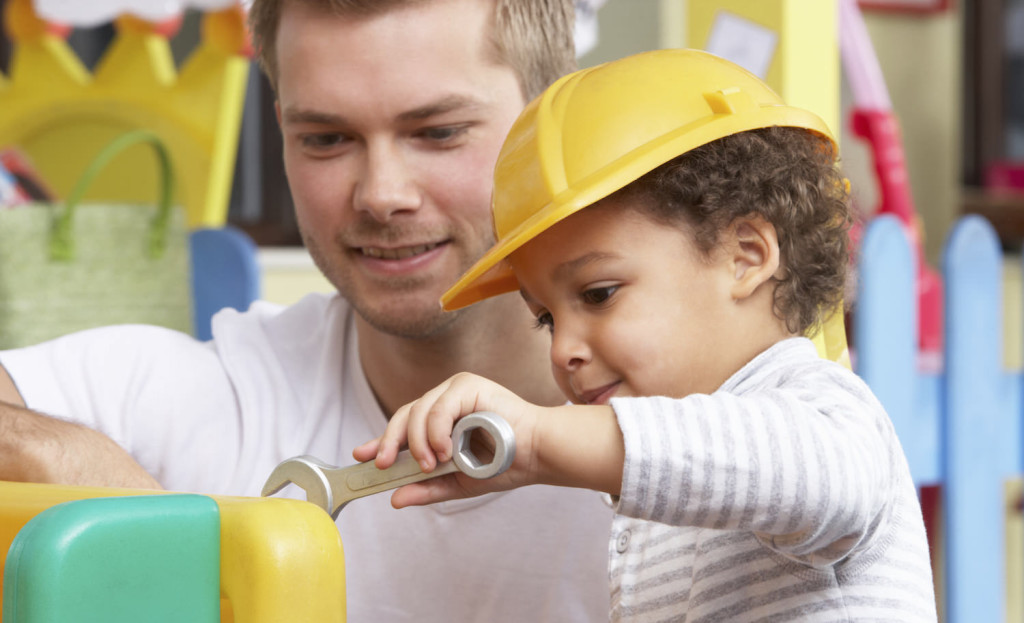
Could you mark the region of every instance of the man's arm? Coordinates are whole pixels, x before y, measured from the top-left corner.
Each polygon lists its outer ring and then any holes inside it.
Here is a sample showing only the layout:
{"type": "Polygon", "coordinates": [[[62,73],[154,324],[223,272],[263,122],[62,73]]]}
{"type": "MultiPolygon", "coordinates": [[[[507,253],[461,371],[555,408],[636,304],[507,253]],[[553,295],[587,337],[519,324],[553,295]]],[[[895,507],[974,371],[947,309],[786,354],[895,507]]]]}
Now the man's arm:
{"type": "Polygon", "coordinates": [[[161,489],[161,485],[128,454],[107,436],[81,425],[36,413],[28,410],[12,379],[4,368],[0,365],[0,480],[78,485],[161,489]]]}

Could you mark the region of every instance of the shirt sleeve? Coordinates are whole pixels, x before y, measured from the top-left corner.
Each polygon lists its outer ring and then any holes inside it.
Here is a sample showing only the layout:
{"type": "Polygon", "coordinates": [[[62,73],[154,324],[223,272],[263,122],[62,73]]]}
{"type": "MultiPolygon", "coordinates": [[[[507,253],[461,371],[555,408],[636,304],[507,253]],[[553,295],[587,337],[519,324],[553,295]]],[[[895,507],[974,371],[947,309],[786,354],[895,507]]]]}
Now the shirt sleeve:
{"type": "Polygon", "coordinates": [[[903,455],[887,416],[868,388],[854,375],[837,367],[809,374],[793,374],[783,383],[705,395],[695,395],[679,400],[664,398],[624,398],[611,401],[624,436],[626,453],[622,493],[618,509],[621,514],[678,526],[750,530],[767,546],[788,557],[814,566],[832,564],[866,543],[891,510],[903,477],[899,462],[903,455]]]}
{"type": "Polygon", "coordinates": [[[165,487],[175,490],[219,493],[228,484],[219,480],[215,466],[200,470],[186,457],[215,456],[229,466],[237,457],[240,420],[232,386],[212,345],[178,332],[154,326],[126,325],[88,330],[30,347],[0,352],[0,362],[7,369],[28,408],[41,413],[76,422],[106,434],[127,451],[165,487]]]}

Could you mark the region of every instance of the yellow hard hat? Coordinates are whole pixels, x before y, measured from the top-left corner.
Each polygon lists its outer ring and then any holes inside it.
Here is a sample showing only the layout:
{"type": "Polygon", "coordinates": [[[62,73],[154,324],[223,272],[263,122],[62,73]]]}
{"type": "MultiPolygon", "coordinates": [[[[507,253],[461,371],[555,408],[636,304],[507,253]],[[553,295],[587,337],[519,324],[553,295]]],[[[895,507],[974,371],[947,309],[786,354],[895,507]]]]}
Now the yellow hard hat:
{"type": "Polygon", "coordinates": [[[683,153],[720,138],[748,130],[774,126],[801,127],[821,134],[835,142],[825,122],[806,110],[786,106],[778,95],[751,73],[721,58],[700,50],[659,50],[646,52],[575,72],[560,79],[527,106],[513,125],[500,152],[495,169],[492,208],[496,244],[441,297],[443,307],[448,310],[461,308],[486,298],[519,289],[519,283],[504,258],[559,221],[609,195],[683,153]]]}

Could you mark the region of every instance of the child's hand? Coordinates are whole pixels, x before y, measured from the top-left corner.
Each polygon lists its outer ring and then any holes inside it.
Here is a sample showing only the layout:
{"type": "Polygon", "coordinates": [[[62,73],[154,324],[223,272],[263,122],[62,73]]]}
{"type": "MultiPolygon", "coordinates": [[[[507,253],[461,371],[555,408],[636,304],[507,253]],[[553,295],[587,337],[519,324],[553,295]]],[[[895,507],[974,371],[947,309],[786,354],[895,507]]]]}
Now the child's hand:
{"type": "Polygon", "coordinates": [[[406,443],[425,473],[434,470],[438,463],[450,460],[453,452],[451,433],[457,420],[476,411],[493,411],[507,420],[514,430],[516,439],[516,455],[510,469],[492,479],[478,480],[457,472],[450,475],[400,487],[392,496],[392,505],[397,508],[412,505],[420,505],[514,488],[536,482],[533,439],[536,420],[543,407],[527,402],[500,385],[474,374],[462,373],[452,377],[417,400],[402,407],[394,414],[382,436],[355,449],[352,456],[361,462],[374,459],[378,468],[384,469],[393,464],[402,445],[406,443]]]}

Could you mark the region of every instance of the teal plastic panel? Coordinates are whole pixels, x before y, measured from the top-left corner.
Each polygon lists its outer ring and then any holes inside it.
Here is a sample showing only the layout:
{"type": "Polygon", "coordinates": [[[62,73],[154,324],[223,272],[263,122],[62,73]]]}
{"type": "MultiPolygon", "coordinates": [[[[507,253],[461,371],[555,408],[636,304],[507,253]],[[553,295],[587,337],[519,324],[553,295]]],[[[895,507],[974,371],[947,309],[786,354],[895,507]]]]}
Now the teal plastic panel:
{"type": "Polygon", "coordinates": [[[79,623],[175,622],[214,623],[220,621],[219,576],[219,511],[216,502],[207,496],[174,494],[87,499],[64,503],[45,510],[28,522],[15,538],[8,553],[3,578],[3,623],[34,623],[72,621],[79,623]]]}

